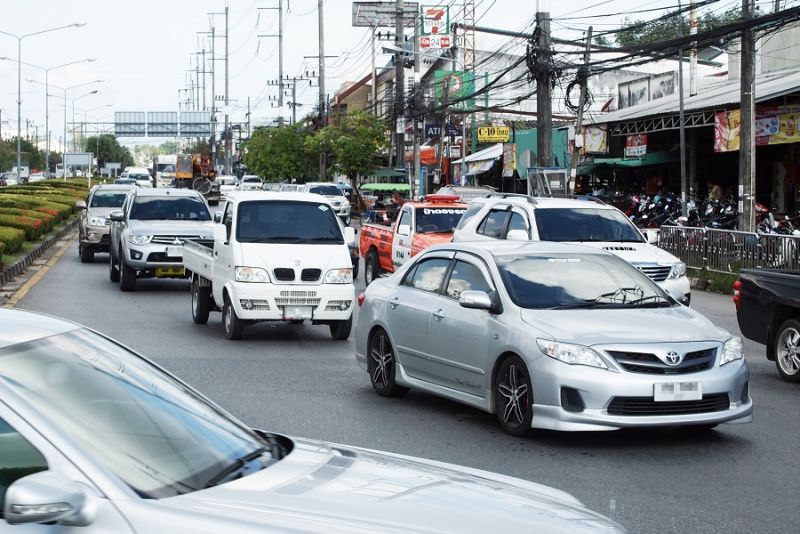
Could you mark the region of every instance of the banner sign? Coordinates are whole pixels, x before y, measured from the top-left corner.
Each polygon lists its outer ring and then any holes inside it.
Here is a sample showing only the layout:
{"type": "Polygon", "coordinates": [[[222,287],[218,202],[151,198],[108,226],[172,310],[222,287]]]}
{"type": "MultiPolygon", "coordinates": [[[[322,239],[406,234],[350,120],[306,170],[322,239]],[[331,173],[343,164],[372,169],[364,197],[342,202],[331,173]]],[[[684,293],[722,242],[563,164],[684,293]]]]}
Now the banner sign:
{"type": "Polygon", "coordinates": [[[503,147],[503,166],[502,177],[512,177],[516,168],[516,144],[512,143],[506,143],[503,147]]]}
{"type": "MultiPolygon", "coordinates": [[[[441,136],[441,126],[437,124],[427,124],[425,130],[426,138],[437,138],[441,136]]],[[[446,124],[446,136],[460,136],[462,131],[453,124],[446,124]]]]}
{"type": "Polygon", "coordinates": [[[447,103],[451,109],[469,111],[474,110],[474,104],[475,82],[473,73],[466,71],[451,71],[437,70],[434,74],[435,98],[440,102],[447,103]]]}
{"type": "Polygon", "coordinates": [[[626,140],[624,152],[624,158],[642,158],[646,156],[647,152],[647,134],[635,134],[626,136],[626,140]]]}
{"type": "Polygon", "coordinates": [[[591,126],[583,128],[583,153],[585,154],[589,153],[604,154],[608,153],[607,130],[604,128],[591,126]]]}
{"type": "Polygon", "coordinates": [[[477,139],[479,143],[487,143],[508,142],[510,139],[510,128],[503,126],[483,126],[477,128],[477,139]]]}
{"type": "Polygon", "coordinates": [[[420,47],[426,49],[441,49],[450,48],[452,44],[450,33],[449,6],[436,6],[424,5],[421,7],[420,20],[420,47]]]}
{"type": "MultiPolygon", "coordinates": [[[[800,107],[781,107],[756,107],[755,133],[755,146],[762,146],[800,142],[800,134],[798,126],[800,119],[800,107]]],[[[738,151],[740,147],[740,135],[741,113],[739,109],[719,112],[715,113],[714,152],[738,151]]]]}

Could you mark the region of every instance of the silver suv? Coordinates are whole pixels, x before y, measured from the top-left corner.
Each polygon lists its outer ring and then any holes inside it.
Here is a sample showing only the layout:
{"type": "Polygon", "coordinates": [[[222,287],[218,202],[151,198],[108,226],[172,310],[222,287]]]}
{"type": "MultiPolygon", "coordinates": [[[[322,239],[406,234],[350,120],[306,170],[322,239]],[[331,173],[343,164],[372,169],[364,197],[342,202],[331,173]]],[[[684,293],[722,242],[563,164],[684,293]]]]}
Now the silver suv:
{"type": "Polygon", "coordinates": [[[185,189],[136,188],[129,193],[121,209],[111,212],[109,277],[112,282],[119,282],[122,291],[135,291],[137,278],[155,277],[166,278],[185,278],[182,254],[182,243],[188,239],[212,239],[213,225],[206,201],[197,191],[185,189]]]}
{"type": "Polygon", "coordinates": [[[502,193],[496,193],[471,201],[453,235],[453,242],[506,240],[570,242],[608,251],[634,265],[681,303],[690,305],[690,284],[686,274],[686,265],[673,255],[650,243],[620,210],[593,197],[569,198],[534,197],[502,193]]]}
{"type": "Polygon", "coordinates": [[[121,207],[127,195],[131,190],[132,186],[108,184],[110,185],[97,185],[91,189],[86,201],[76,201],[76,207],[83,210],[79,220],[79,239],[78,252],[82,263],[93,263],[95,252],[109,252],[109,232],[111,224],[109,217],[111,211],[121,207]]]}

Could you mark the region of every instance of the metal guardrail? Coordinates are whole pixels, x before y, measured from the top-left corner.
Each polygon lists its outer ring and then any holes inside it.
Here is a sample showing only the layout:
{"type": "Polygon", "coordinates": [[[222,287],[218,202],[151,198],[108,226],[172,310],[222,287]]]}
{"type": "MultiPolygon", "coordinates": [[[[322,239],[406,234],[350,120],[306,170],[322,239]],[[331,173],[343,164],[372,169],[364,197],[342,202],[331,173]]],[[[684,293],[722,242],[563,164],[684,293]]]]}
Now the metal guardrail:
{"type": "Polygon", "coordinates": [[[749,268],[800,269],[800,237],[774,234],[764,234],[727,230],[691,227],[671,226],[664,226],[660,228],[658,246],[676,256],[686,263],[688,267],[724,273],[738,273],[740,269],[749,268]]]}

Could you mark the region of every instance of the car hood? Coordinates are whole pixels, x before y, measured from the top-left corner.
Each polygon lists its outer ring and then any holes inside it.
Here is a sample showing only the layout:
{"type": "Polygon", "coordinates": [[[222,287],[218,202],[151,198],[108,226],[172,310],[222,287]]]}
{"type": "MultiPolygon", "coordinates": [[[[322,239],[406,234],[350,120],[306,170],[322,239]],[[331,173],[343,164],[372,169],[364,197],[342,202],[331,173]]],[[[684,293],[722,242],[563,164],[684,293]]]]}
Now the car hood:
{"type": "Polygon", "coordinates": [[[521,317],[523,321],[541,331],[541,337],[550,337],[554,340],[589,345],[617,343],[689,342],[704,341],[726,341],[729,335],[719,329],[701,314],[685,306],[674,306],[670,308],[594,309],[562,310],[522,310],[521,317]]]}
{"type": "Polygon", "coordinates": [[[673,255],[658,247],[648,243],[643,242],[639,243],[629,242],[593,242],[574,242],[574,243],[592,248],[605,250],[617,256],[634,265],[647,264],[654,264],[671,265],[681,261],[673,255]]]}
{"type": "MultiPolygon", "coordinates": [[[[348,248],[340,244],[283,244],[261,243],[241,243],[241,257],[244,265],[264,268],[270,271],[275,268],[291,268],[299,271],[308,268],[317,268],[322,270],[322,276],[329,269],[351,268],[352,264],[348,248]]],[[[296,279],[300,279],[298,271],[296,279]]]]}
{"type": "Polygon", "coordinates": [[[87,217],[91,218],[92,217],[102,217],[107,218],[111,211],[122,209],[119,207],[91,207],[86,210],[87,217]]]}
{"type": "Polygon", "coordinates": [[[149,235],[178,235],[195,236],[199,235],[208,238],[212,237],[214,221],[195,221],[183,220],[175,221],[153,220],[135,220],[129,220],[129,231],[133,233],[149,235]]]}
{"type": "Polygon", "coordinates": [[[237,523],[254,529],[281,530],[287,526],[294,532],[488,532],[494,530],[558,533],[625,532],[619,525],[588,509],[568,494],[545,486],[473,469],[386,453],[297,439],[293,451],[280,462],[249,476],[213,488],[159,501],[163,505],[173,508],[182,515],[201,518],[205,522],[217,520],[224,521],[225,531],[233,532],[237,523]]]}

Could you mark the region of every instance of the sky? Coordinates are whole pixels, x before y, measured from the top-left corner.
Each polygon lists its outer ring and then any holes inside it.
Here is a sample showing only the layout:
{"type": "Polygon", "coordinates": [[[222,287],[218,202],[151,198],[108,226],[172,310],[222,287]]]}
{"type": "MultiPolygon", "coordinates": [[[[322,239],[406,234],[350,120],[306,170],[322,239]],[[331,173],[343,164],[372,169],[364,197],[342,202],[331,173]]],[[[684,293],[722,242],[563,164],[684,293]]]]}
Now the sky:
{"type": "MultiPolygon", "coordinates": [[[[229,91],[231,120],[244,122],[249,97],[253,125],[268,124],[279,114],[276,105],[277,87],[268,83],[278,78],[277,38],[267,36],[278,33],[277,12],[277,0],[49,0],[1,0],[0,32],[23,35],[73,23],[86,23],[84,27],[63,29],[22,38],[22,61],[42,68],[23,65],[21,88],[23,133],[29,120],[31,137],[38,125],[40,139],[45,135],[45,86],[25,80],[45,81],[43,69],[89,58],[95,60],[49,70],[49,121],[52,149],[59,149],[64,127],[64,91],[57,89],[87,83],[67,91],[68,122],[72,122],[73,105],[76,121],[105,123],[110,130],[115,111],[177,111],[189,94],[189,69],[193,74],[203,47],[207,48],[207,64],[211,65],[208,33],[213,23],[216,34],[216,94],[224,94],[224,49],[225,7],[229,7],[229,91]]],[[[323,5],[325,48],[326,62],[326,91],[332,95],[344,82],[362,78],[370,72],[369,29],[351,27],[352,0],[325,0],[323,5]]],[[[624,16],[638,10],[655,10],[632,16],[643,18],[658,16],[660,12],[677,6],[677,0],[574,0],[549,2],[554,37],[579,39],[585,26],[607,29],[620,25],[624,16]]],[[[284,74],[291,76],[316,75],[318,68],[317,56],[318,50],[317,0],[284,0],[284,74]]],[[[477,25],[512,30],[531,29],[538,0],[475,0],[477,25]]],[[[0,107],[3,137],[17,134],[17,39],[0,33],[0,56],[10,59],[0,61],[0,107]]],[[[310,112],[319,96],[315,78],[313,87],[308,81],[298,83],[298,117],[310,112]]],[[[477,48],[495,49],[509,42],[507,38],[477,34],[477,48]]],[[[423,5],[453,5],[451,19],[460,19],[463,0],[422,0],[423,5]]],[[[741,4],[735,0],[720,0],[716,9],[741,4]]],[[[390,57],[380,52],[376,61],[380,68],[390,57]]],[[[206,101],[210,104],[210,74],[206,76],[206,101]]],[[[292,114],[288,105],[283,111],[284,118],[292,114]]],[[[157,144],[169,139],[153,139],[157,144]]]]}

